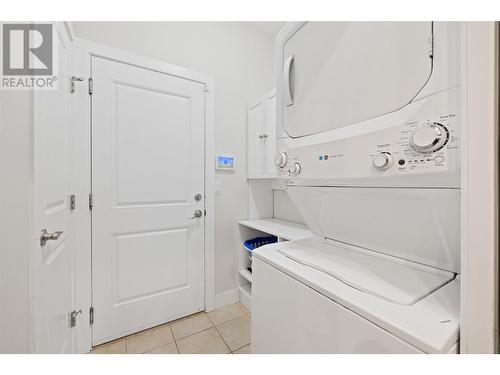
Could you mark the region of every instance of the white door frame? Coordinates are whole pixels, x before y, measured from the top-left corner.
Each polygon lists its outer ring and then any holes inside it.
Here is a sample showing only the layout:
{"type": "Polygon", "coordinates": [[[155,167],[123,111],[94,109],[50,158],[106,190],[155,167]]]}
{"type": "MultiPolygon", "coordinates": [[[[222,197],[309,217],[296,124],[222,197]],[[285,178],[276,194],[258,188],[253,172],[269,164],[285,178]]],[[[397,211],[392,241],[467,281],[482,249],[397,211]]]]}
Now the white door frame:
{"type": "Polygon", "coordinates": [[[205,282],[205,310],[209,311],[215,309],[215,175],[214,162],[215,158],[214,143],[214,80],[211,76],[135,54],[116,49],[100,44],[81,39],[75,38],[72,66],[74,76],[83,78],[82,82],[76,82],[74,117],[74,122],[76,138],[75,147],[75,171],[77,204],[82,209],[78,210],[76,261],[76,306],[77,310],[81,308],[83,312],[77,330],[77,352],[82,353],[89,352],[92,346],[91,333],[91,328],[89,324],[89,309],[91,305],[91,218],[88,206],[88,197],[91,191],[91,131],[90,122],[91,116],[88,78],[91,77],[91,57],[100,57],[171,75],[205,84],[205,205],[206,209],[205,224],[205,258],[204,262],[205,282]]]}
{"type": "Polygon", "coordinates": [[[498,306],[499,302],[498,277],[499,258],[498,251],[498,179],[499,175],[498,144],[499,129],[498,114],[499,47],[498,22],[464,22],[462,29],[463,64],[462,75],[462,116],[463,120],[462,141],[462,192],[461,285],[460,353],[498,353],[498,306]]]}
{"type": "MultiPolygon", "coordinates": [[[[38,261],[34,255],[36,252],[40,252],[40,234],[41,226],[38,220],[41,198],[38,184],[40,179],[39,160],[36,159],[36,133],[38,128],[40,107],[40,95],[44,95],[40,91],[34,90],[32,93],[32,112],[33,126],[31,143],[33,148],[31,157],[32,169],[32,186],[31,190],[32,196],[31,207],[32,217],[30,218],[33,234],[32,238],[33,242],[32,253],[29,258],[29,271],[30,327],[30,341],[29,345],[31,353],[38,353],[38,342],[40,339],[37,327],[41,325],[38,301],[39,285],[36,277],[39,259],[38,261]]],[[[54,35],[54,41],[57,37],[68,55],[68,70],[71,71],[71,52],[73,39],[66,22],[53,22],[53,30],[58,35],[54,35]]],[[[72,110],[72,101],[68,102],[69,119],[73,115],[72,110]]],[[[76,225],[75,216],[71,215],[71,228],[76,225]]],[[[76,253],[77,249],[75,245],[74,254],[74,266],[76,266],[76,253]]],[[[72,332],[74,339],[74,349],[76,346],[76,333],[72,332]]],[[[65,90],[66,88],[59,85],[58,90],[65,90]]],[[[71,188],[75,188],[73,179],[71,182],[71,188]]],[[[75,280],[73,280],[73,286],[75,286],[75,280]]],[[[70,130],[74,134],[73,129],[70,130]]]]}

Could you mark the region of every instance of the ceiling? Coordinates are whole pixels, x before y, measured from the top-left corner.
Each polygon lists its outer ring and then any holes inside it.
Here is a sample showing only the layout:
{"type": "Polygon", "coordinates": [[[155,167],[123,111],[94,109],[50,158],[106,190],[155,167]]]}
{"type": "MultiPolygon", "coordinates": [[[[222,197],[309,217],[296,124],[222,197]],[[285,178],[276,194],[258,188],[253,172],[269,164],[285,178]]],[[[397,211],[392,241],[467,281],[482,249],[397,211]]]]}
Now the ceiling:
{"type": "Polygon", "coordinates": [[[252,29],[272,38],[275,38],[277,34],[280,30],[287,22],[275,21],[256,21],[254,22],[242,22],[243,24],[252,29]]]}

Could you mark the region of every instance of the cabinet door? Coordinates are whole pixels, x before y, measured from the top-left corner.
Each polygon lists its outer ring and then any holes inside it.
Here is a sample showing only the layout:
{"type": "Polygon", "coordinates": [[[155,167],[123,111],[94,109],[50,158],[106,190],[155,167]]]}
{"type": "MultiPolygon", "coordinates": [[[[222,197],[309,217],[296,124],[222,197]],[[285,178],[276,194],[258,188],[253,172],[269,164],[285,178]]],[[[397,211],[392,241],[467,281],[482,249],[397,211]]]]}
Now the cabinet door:
{"type": "Polygon", "coordinates": [[[265,104],[262,99],[256,103],[248,107],[247,114],[247,177],[253,177],[262,175],[264,167],[263,165],[264,157],[263,159],[264,145],[263,130],[265,119],[265,104]]]}
{"type": "Polygon", "coordinates": [[[265,110],[266,116],[264,132],[265,137],[264,140],[264,175],[276,175],[276,168],[274,164],[274,157],[276,150],[276,90],[272,89],[265,97],[265,110]]]}

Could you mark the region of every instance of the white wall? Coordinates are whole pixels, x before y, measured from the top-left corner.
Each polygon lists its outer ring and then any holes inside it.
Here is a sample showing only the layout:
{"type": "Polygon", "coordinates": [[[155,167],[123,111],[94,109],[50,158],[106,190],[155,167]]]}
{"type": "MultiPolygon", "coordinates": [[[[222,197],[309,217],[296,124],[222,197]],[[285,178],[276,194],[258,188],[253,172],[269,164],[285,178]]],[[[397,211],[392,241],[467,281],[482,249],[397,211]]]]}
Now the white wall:
{"type": "Polygon", "coordinates": [[[19,92],[7,91],[0,91],[0,302],[0,353],[28,353],[30,348],[29,259],[29,253],[32,249],[31,209],[32,121],[32,94],[28,91],[19,92]]]}
{"type": "Polygon", "coordinates": [[[73,24],[76,36],[125,50],[212,75],[215,79],[215,103],[216,153],[232,155],[236,158],[236,172],[217,172],[216,180],[222,184],[222,194],[216,198],[216,294],[236,289],[236,252],[239,248],[236,221],[247,218],[248,188],[246,178],[246,126],[245,107],[253,99],[273,88],[273,39],[246,26],[235,22],[76,22],[73,24]]]}
{"type": "Polygon", "coordinates": [[[274,197],[274,217],[279,219],[286,220],[298,223],[305,224],[303,219],[296,207],[285,190],[277,189],[273,191],[274,197]]]}

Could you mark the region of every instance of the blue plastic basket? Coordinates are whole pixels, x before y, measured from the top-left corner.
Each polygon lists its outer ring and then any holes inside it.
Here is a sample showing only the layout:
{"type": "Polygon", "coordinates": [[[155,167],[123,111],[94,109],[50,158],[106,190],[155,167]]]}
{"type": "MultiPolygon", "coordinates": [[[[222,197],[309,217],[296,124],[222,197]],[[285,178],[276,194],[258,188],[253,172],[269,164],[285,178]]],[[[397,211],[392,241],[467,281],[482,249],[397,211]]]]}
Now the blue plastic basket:
{"type": "Polygon", "coordinates": [[[248,240],[244,242],[244,246],[247,250],[251,252],[255,249],[262,246],[273,243],[277,243],[277,237],[275,236],[269,236],[265,237],[258,237],[251,239],[248,240]]]}

